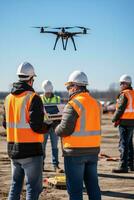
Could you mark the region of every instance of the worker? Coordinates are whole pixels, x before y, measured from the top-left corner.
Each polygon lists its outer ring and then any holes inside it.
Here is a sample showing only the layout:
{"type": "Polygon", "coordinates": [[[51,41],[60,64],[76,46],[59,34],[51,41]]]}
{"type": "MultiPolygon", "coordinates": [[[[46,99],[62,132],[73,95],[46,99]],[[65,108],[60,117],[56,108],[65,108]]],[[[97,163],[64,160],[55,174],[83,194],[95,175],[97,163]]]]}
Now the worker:
{"type": "MultiPolygon", "coordinates": [[[[44,162],[43,166],[45,166],[46,149],[47,141],[48,141],[48,137],[50,137],[51,144],[52,150],[52,162],[54,169],[55,172],[57,173],[61,173],[64,171],[59,167],[58,152],[58,139],[59,137],[55,134],[54,133],[54,127],[59,121],[60,120],[57,120],[53,121],[48,121],[46,122],[51,124],[51,126],[47,134],[44,135],[43,149],[44,155],[44,162]]],[[[53,87],[52,82],[48,80],[44,80],[42,84],[42,86],[43,94],[40,95],[43,103],[44,105],[49,104],[59,104],[61,100],[60,101],[60,97],[54,94],[53,91],[53,87]]]]}
{"type": "Polygon", "coordinates": [[[101,134],[100,136],[101,128],[100,119],[101,111],[100,104],[92,97],[87,89],[88,81],[87,75],[81,71],[75,71],[71,73],[68,80],[65,84],[69,93],[69,100],[67,104],[64,109],[62,118],[61,122],[55,129],[55,133],[62,138],[63,151],[65,172],[66,176],[66,181],[67,189],[69,196],[70,200],[83,200],[83,182],[85,183],[86,191],[87,189],[88,198],[94,200],[101,200],[101,195],[100,188],[98,182],[97,167],[98,155],[100,150],[100,146],[101,134]]]}
{"type": "Polygon", "coordinates": [[[40,194],[42,190],[42,177],[43,155],[42,146],[43,138],[43,134],[47,131],[49,127],[44,122],[44,116],[43,105],[40,96],[35,93],[33,86],[34,79],[36,75],[34,69],[34,68],[29,62],[24,62],[19,65],[17,72],[18,77],[19,81],[14,83],[10,94],[6,97],[4,106],[5,112],[4,111],[3,125],[6,129],[7,137],[7,142],[8,154],[11,160],[12,176],[12,181],[9,193],[8,200],[19,200],[21,192],[23,186],[24,178],[25,176],[26,186],[26,200],[38,200],[40,194]]]}
{"type": "Polygon", "coordinates": [[[129,168],[130,171],[134,171],[134,167],[133,144],[133,140],[134,120],[134,91],[132,87],[132,80],[130,76],[125,74],[121,76],[119,81],[120,83],[120,92],[117,99],[116,111],[115,112],[112,121],[114,124],[114,126],[119,126],[119,135],[120,139],[119,140],[119,144],[120,160],[118,168],[113,169],[112,172],[117,173],[127,173],[129,168]]]}

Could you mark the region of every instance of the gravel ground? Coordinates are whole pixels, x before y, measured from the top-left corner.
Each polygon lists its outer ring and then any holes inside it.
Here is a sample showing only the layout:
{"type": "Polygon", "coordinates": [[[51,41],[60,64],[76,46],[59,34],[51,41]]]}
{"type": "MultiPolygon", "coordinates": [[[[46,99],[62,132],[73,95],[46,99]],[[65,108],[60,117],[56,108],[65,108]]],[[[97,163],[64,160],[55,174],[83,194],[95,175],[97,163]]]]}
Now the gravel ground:
{"type": "MultiPolygon", "coordinates": [[[[102,139],[101,152],[103,156],[100,156],[98,166],[98,171],[100,187],[102,192],[102,200],[130,200],[134,199],[134,173],[130,172],[125,174],[115,174],[111,173],[111,169],[118,166],[118,161],[108,161],[105,154],[114,158],[119,158],[118,145],[118,132],[117,128],[113,128],[111,121],[111,114],[105,114],[102,119],[102,139]]],[[[6,140],[4,128],[0,127],[0,200],[6,200],[8,194],[10,183],[11,178],[10,173],[11,175],[10,166],[10,161],[7,155],[6,150],[6,140]]],[[[68,196],[65,188],[61,188],[59,189],[53,186],[44,184],[44,189],[40,196],[40,200],[67,200],[68,196]]],[[[48,141],[47,148],[47,155],[45,169],[47,170],[43,174],[44,179],[48,177],[52,177],[56,175],[52,168],[51,159],[51,150],[50,141],[48,141]]],[[[60,161],[60,165],[63,169],[63,160],[60,143],[59,141],[59,148],[60,153],[59,155],[60,161]]],[[[21,200],[25,200],[25,186],[22,195],[21,200]]],[[[86,200],[88,199],[85,190],[83,194],[83,199],[86,200]]]]}

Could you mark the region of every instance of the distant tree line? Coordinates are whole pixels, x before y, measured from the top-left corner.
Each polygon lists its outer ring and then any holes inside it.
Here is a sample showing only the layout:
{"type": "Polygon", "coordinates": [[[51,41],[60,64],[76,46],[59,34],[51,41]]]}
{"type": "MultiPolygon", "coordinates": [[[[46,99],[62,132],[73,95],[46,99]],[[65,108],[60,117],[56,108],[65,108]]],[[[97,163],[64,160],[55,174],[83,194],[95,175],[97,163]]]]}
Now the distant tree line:
{"type": "MultiPolygon", "coordinates": [[[[112,88],[108,88],[110,89],[106,91],[90,90],[90,94],[97,99],[102,100],[111,101],[115,101],[117,96],[119,92],[119,91],[112,88]]],[[[65,99],[65,101],[67,100],[69,96],[68,97],[68,92],[66,91],[55,91],[55,94],[61,97],[62,100],[63,98],[63,102],[65,99]]],[[[0,92],[0,99],[3,100],[8,94],[8,92],[0,92]]],[[[41,93],[40,91],[39,94],[41,93]]]]}
{"type": "Polygon", "coordinates": [[[107,101],[111,101],[115,102],[117,97],[119,93],[120,92],[116,90],[112,90],[102,91],[93,90],[91,91],[90,92],[94,98],[95,97],[97,99],[107,101]]]}

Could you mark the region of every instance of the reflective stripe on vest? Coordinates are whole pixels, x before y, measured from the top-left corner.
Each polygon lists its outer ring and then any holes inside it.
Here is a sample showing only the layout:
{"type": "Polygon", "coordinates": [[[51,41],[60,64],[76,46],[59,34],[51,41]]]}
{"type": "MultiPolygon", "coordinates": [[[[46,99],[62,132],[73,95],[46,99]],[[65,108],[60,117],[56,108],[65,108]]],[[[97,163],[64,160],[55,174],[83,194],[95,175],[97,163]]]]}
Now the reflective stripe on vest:
{"type": "Polygon", "coordinates": [[[130,112],[134,112],[134,110],[132,106],[133,100],[131,95],[129,94],[131,93],[127,93],[129,99],[129,103],[128,107],[125,111],[125,113],[130,112]]]}
{"type": "MultiPolygon", "coordinates": [[[[124,93],[128,100],[126,108],[124,112],[120,118],[121,119],[133,120],[134,122],[134,90],[129,90],[127,89],[122,92],[123,93],[124,93]]],[[[118,107],[118,102],[117,104],[117,109],[118,107]]]]}
{"type": "Polygon", "coordinates": [[[26,123],[25,114],[25,106],[29,100],[31,95],[34,94],[32,92],[28,92],[28,94],[23,101],[21,109],[21,115],[20,113],[21,117],[20,119],[22,120],[18,123],[8,122],[6,124],[7,129],[8,128],[24,128],[31,129],[29,123],[26,123]]]}
{"type": "Polygon", "coordinates": [[[74,99],[71,101],[75,102],[80,109],[81,111],[81,119],[80,124],[81,122],[80,131],[81,132],[73,132],[73,134],[71,135],[76,136],[87,136],[96,135],[100,135],[101,131],[85,131],[85,126],[86,122],[85,115],[85,108],[83,106],[78,100],[74,99]]]}
{"type": "Polygon", "coordinates": [[[88,93],[82,93],[81,95],[77,95],[68,103],[75,109],[79,116],[76,123],[74,132],[70,135],[65,137],[62,137],[63,147],[64,149],[69,148],[95,148],[97,152],[100,146],[100,142],[101,138],[100,133],[101,135],[100,122],[100,117],[101,111],[98,106],[96,100],[92,99],[88,93]],[[95,111],[93,115],[93,117],[91,113],[91,118],[90,115],[90,110],[93,111],[93,107],[92,106],[96,106],[94,108],[95,111]],[[89,104],[91,103],[94,104],[90,106],[92,107],[88,107],[88,101],[89,99],[89,104]],[[95,116],[97,112],[97,117],[95,120],[95,116]],[[89,111],[89,115],[86,116],[86,113],[87,115],[89,111]],[[81,104],[85,102],[85,106],[84,104],[81,104]],[[87,120],[91,120],[92,121],[87,121],[87,120]],[[96,124],[95,122],[96,119],[96,124]],[[85,100],[86,98],[86,102],[85,100]]]}

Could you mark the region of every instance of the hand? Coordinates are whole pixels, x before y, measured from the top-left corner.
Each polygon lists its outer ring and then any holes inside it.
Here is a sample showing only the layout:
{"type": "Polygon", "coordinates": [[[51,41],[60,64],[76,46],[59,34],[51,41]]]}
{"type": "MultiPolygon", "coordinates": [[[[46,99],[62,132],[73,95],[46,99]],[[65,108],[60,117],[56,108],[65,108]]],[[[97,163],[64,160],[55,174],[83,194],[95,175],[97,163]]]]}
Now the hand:
{"type": "Polygon", "coordinates": [[[114,127],[117,127],[120,123],[119,119],[118,121],[114,122],[114,127]]]}
{"type": "Polygon", "coordinates": [[[60,121],[59,120],[55,120],[54,122],[53,120],[52,127],[54,130],[60,123],[60,121]]]}

